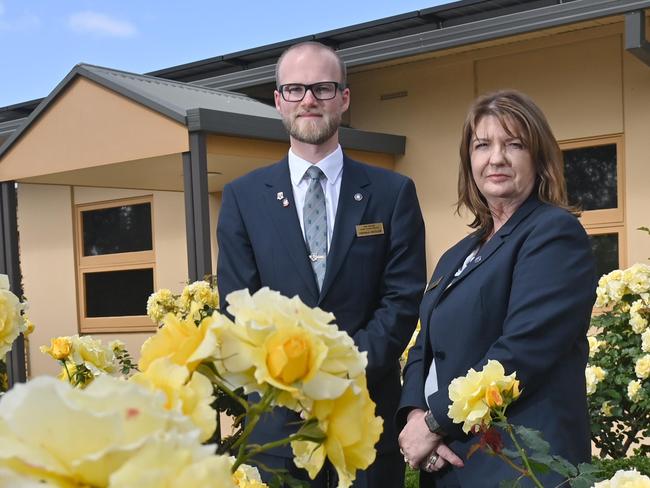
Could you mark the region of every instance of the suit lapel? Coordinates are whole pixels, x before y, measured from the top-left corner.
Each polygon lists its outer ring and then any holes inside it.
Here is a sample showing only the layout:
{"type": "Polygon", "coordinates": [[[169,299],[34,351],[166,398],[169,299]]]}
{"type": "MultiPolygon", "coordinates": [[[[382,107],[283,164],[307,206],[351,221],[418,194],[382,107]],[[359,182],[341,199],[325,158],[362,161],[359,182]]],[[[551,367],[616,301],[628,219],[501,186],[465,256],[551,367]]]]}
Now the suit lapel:
{"type": "MultiPolygon", "coordinates": [[[[427,308],[431,309],[436,306],[447,290],[456,280],[455,273],[462,265],[466,257],[478,244],[479,240],[477,234],[473,233],[468,236],[456,245],[453,254],[448,257],[448,265],[442,268],[439,273],[434,274],[425,291],[425,299],[429,305],[427,308]]],[[[424,315],[428,318],[429,314],[424,315]]]]}
{"type": "Polygon", "coordinates": [[[367,187],[371,184],[366,173],[361,166],[344,156],[344,163],[341,186],[334,227],[332,240],[327,258],[327,266],[319,301],[323,300],[341,267],[350,248],[356,236],[356,227],[361,221],[371,195],[370,191],[367,187]],[[355,197],[358,193],[363,198],[355,197]]]}
{"type": "Polygon", "coordinates": [[[319,295],[313,271],[309,260],[306,246],[297,214],[293,194],[293,189],[290,177],[287,157],[273,167],[265,183],[264,206],[277,230],[285,249],[291,260],[294,264],[299,275],[310,292],[315,298],[319,295]],[[284,205],[285,199],[288,205],[284,205]]]}
{"type": "MultiPolygon", "coordinates": [[[[452,288],[488,260],[498,250],[508,237],[524,219],[530,215],[541,203],[536,197],[531,195],[519,208],[502,227],[479,251],[472,261],[460,275],[451,281],[444,291],[452,288]]],[[[463,258],[464,259],[473,248],[469,248],[463,258]]],[[[459,267],[463,264],[461,260],[459,267]]],[[[478,244],[478,239],[475,243],[478,244]]]]}

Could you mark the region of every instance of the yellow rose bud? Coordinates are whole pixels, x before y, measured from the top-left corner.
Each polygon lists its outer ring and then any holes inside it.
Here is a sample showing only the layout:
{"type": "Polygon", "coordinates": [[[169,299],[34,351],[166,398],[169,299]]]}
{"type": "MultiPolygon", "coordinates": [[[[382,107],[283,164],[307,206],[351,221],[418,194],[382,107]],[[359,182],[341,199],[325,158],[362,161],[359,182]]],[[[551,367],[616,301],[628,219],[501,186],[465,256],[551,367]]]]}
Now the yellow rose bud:
{"type": "Polygon", "coordinates": [[[502,406],[503,404],[503,399],[499,390],[498,386],[491,386],[486,389],[485,395],[485,399],[486,403],[490,408],[502,406]]]}
{"type": "Polygon", "coordinates": [[[29,336],[34,331],[35,327],[33,323],[26,317],[25,318],[25,328],[26,326],[24,333],[23,333],[25,337],[29,336]]]}
{"type": "Polygon", "coordinates": [[[72,340],[68,337],[60,337],[51,339],[51,343],[50,347],[42,346],[40,351],[49,355],[56,360],[63,360],[67,358],[70,354],[72,350],[72,340]]]}
{"type": "Polygon", "coordinates": [[[283,334],[276,334],[270,338],[267,347],[268,352],[267,359],[267,365],[270,375],[276,380],[288,385],[304,378],[309,373],[310,359],[310,343],[305,334],[299,334],[299,330],[295,330],[295,335],[286,336],[283,334]]]}

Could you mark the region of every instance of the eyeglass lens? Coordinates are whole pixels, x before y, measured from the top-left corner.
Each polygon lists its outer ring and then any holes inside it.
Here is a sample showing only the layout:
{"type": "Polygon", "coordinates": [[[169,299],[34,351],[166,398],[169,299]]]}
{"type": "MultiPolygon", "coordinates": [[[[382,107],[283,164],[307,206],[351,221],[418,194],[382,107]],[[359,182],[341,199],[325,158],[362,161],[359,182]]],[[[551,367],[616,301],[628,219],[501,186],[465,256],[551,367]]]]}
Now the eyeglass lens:
{"type": "Polygon", "coordinates": [[[307,90],[311,91],[314,97],[319,100],[328,100],[333,98],[336,96],[337,84],[336,82],[321,82],[309,85],[299,84],[286,84],[281,86],[281,94],[286,101],[301,101],[305,97],[307,90]]]}

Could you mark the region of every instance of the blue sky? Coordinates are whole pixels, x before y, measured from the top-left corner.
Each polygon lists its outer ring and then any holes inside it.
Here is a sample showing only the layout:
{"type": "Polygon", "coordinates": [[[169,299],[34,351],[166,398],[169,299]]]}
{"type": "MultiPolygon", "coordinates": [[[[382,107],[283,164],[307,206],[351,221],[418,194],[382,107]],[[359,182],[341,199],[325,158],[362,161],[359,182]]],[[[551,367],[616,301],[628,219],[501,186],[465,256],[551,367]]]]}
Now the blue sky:
{"type": "Polygon", "coordinates": [[[0,57],[0,107],[46,96],[76,63],[83,62],[142,73],[311,34],[447,3],[449,0],[357,0],[321,2],[234,0],[0,0],[0,44],[3,48],[0,57]],[[314,12],[316,5],[322,12],[314,12]]]}

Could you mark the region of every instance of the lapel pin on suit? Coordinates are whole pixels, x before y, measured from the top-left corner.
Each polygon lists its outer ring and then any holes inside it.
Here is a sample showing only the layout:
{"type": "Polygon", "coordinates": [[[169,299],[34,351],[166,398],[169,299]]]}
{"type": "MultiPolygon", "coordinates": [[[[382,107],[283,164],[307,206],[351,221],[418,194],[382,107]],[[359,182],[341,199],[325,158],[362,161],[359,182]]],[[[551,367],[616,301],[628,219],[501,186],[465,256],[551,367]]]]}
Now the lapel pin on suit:
{"type": "Polygon", "coordinates": [[[359,202],[360,201],[363,199],[363,195],[360,193],[355,193],[353,197],[355,201],[359,202]]]}
{"type": "Polygon", "coordinates": [[[276,196],[277,200],[282,200],[284,199],[284,195],[282,191],[279,192],[278,191],[276,196]]]}
{"type": "Polygon", "coordinates": [[[289,206],[289,200],[286,198],[285,197],[282,201],[283,208],[284,206],[285,208],[289,206]]]}

